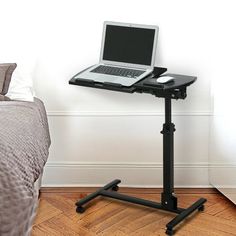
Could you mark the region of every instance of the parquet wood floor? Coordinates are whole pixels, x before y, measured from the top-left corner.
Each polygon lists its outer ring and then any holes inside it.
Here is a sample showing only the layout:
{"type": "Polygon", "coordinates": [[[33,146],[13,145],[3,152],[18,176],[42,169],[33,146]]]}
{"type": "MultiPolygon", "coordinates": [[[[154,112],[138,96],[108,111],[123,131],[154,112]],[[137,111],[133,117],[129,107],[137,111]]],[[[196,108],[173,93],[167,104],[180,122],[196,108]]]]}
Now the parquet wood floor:
{"type": "MultiPolygon", "coordinates": [[[[75,212],[75,201],[96,189],[92,188],[44,188],[41,192],[40,202],[37,216],[35,220],[32,232],[32,236],[68,236],[72,235],[87,236],[150,236],[165,235],[165,225],[176,215],[171,213],[139,206],[106,198],[95,199],[90,204],[85,213],[79,214],[75,212]]],[[[191,235],[195,236],[222,235],[236,235],[236,206],[217,191],[212,189],[176,189],[176,194],[179,200],[179,207],[187,207],[200,197],[208,198],[204,212],[196,212],[194,217],[191,216],[176,228],[176,235],[187,236],[191,235]]],[[[161,189],[144,189],[120,188],[119,192],[156,201],[160,201],[160,195],[161,189]]]]}

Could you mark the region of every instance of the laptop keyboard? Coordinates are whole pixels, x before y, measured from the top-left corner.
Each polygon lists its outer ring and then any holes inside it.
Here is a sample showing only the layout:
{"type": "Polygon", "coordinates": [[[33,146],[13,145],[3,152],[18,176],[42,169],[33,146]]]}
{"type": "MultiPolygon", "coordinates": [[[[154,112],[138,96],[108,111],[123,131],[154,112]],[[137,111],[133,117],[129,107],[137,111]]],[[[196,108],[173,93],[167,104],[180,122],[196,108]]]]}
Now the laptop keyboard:
{"type": "Polygon", "coordinates": [[[119,76],[131,78],[135,78],[139,76],[145,72],[146,71],[137,70],[133,69],[129,69],[116,67],[106,66],[101,65],[89,72],[91,72],[105,74],[117,76],[119,76]]]}

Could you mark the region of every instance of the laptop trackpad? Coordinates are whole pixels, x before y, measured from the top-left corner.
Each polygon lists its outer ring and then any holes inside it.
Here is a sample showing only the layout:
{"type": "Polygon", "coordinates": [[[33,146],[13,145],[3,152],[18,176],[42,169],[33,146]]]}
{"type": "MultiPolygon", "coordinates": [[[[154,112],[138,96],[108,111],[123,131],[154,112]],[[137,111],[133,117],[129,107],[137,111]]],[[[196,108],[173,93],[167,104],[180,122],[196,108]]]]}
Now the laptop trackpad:
{"type": "MultiPolygon", "coordinates": [[[[116,79],[117,81],[117,77],[115,76],[106,75],[102,74],[92,73],[90,72],[88,76],[87,73],[84,77],[94,80],[96,82],[102,82],[100,83],[107,82],[115,82],[116,79]]],[[[83,76],[84,75],[80,76],[83,77],[83,76]]]]}

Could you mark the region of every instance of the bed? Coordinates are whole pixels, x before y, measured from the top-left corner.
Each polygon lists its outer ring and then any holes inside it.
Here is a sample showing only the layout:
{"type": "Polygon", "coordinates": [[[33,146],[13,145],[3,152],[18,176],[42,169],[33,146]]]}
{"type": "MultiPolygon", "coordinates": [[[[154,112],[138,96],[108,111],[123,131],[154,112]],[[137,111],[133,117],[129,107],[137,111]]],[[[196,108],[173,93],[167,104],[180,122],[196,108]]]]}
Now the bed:
{"type": "Polygon", "coordinates": [[[1,101],[0,104],[0,236],[23,236],[30,235],[32,225],[38,202],[38,195],[41,177],[43,172],[43,168],[47,160],[49,151],[50,142],[50,138],[46,114],[44,106],[41,100],[34,98],[34,102],[10,101],[1,101]]]}

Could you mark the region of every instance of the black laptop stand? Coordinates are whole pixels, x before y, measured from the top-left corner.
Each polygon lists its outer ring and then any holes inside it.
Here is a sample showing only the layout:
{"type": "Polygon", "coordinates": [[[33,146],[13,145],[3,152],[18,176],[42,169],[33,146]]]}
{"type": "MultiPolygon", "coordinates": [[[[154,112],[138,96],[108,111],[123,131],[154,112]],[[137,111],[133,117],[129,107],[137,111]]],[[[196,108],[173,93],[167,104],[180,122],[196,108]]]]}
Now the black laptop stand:
{"type": "MultiPolygon", "coordinates": [[[[99,196],[103,196],[144,206],[162,210],[172,212],[178,215],[166,225],[166,234],[170,235],[174,235],[174,227],[184,220],[187,217],[196,210],[200,211],[204,211],[204,203],[208,200],[201,198],[186,209],[178,207],[178,200],[174,193],[174,138],[175,126],[172,122],[171,99],[185,99],[187,95],[187,87],[196,81],[196,77],[172,74],[167,74],[175,77],[175,80],[167,84],[163,85],[156,82],[156,74],[150,76],[139,82],[130,88],[130,92],[148,93],[165,99],[165,123],[163,124],[163,128],[161,132],[163,135],[163,191],[161,195],[161,201],[160,203],[130,196],[118,193],[118,184],[122,181],[118,179],[114,180],[95,192],[76,202],[76,211],[79,213],[83,213],[85,209],[84,205],[93,199],[99,196]]],[[[69,83],[74,84],[78,83],[78,85],[113,90],[111,85],[104,85],[93,83],[92,81],[88,82],[76,80],[72,78],[69,83]]],[[[114,86],[114,91],[122,91],[122,87],[114,86]]],[[[126,87],[124,92],[128,92],[126,87]]],[[[157,72],[159,68],[155,68],[157,72]]]]}

